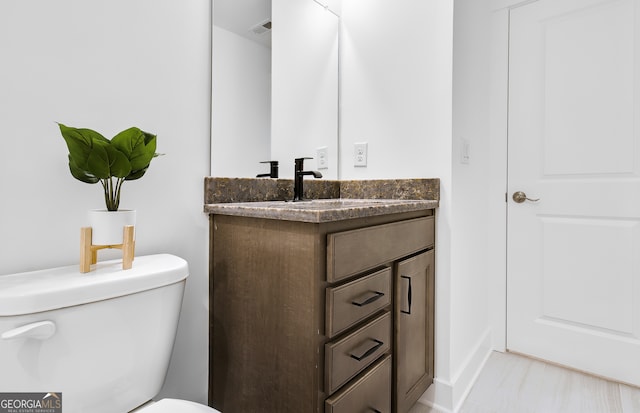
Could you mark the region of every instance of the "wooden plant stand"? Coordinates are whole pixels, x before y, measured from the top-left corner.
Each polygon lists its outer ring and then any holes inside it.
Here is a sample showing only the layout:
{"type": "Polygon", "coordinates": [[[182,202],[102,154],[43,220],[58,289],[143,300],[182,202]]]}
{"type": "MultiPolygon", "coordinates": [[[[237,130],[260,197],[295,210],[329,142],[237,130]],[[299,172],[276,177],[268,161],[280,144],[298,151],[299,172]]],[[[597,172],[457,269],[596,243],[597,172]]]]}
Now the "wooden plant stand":
{"type": "Polygon", "coordinates": [[[80,241],[80,273],[87,273],[91,271],[91,265],[97,263],[97,251],[104,249],[121,249],[123,252],[123,259],[122,266],[123,270],[131,269],[134,256],[135,245],[134,236],[134,226],[125,226],[123,229],[123,243],[112,245],[92,245],[92,227],[82,227],[80,241]]]}

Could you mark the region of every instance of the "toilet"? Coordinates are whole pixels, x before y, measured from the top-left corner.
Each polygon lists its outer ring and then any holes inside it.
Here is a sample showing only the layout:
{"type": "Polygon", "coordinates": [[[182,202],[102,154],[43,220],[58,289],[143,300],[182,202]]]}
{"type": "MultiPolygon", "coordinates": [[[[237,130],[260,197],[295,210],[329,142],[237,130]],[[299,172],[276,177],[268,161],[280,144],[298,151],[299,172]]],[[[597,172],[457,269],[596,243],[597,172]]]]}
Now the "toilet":
{"type": "Polygon", "coordinates": [[[0,389],[1,393],[37,392],[61,394],[64,413],[154,413],[220,413],[208,406],[184,400],[170,399],[152,401],[163,385],[173,347],[188,269],[187,262],[181,258],[167,254],[136,257],[132,269],[123,271],[121,259],[97,263],[90,273],[80,274],[78,265],[0,276],[0,389]]]}

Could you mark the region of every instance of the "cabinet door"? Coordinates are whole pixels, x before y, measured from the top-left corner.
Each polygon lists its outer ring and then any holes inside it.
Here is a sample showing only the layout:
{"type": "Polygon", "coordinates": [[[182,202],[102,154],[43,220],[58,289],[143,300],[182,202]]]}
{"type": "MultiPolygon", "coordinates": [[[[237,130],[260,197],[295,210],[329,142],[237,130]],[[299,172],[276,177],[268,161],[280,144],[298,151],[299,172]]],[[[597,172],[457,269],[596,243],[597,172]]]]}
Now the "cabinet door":
{"type": "Polygon", "coordinates": [[[396,360],[394,372],[395,378],[395,412],[400,413],[407,412],[433,381],[434,347],[434,251],[430,250],[396,264],[395,283],[396,288],[395,313],[395,348],[394,353],[396,360]]]}

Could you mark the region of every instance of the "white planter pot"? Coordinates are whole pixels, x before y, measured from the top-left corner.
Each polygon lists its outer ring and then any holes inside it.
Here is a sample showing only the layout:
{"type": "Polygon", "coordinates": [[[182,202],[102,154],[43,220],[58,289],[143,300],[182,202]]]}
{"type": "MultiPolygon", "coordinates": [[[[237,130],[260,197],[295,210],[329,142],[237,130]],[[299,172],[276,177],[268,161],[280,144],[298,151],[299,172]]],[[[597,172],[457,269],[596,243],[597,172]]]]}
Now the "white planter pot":
{"type": "MultiPolygon", "coordinates": [[[[123,239],[124,227],[130,225],[135,226],[136,218],[136,210],[120,210],[116,211],[98,210],[89,210],[88,215],[89,225],[92,229],[92,239],[91,243],[94,245],[115,245],[123,243],[123,239]]],[[[134,231],[134,240],[135,238],[135,229],[134,231]]]]}

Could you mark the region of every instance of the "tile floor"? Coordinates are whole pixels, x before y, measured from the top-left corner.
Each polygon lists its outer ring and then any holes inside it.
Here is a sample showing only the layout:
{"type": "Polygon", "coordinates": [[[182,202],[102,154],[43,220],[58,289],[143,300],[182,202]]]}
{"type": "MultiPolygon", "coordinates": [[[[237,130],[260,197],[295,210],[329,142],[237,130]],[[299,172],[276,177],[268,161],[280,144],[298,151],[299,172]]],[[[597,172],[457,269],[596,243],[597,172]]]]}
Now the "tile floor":
{"type": "MultiPolygon", "coordinates": [[[[511,353],[493,352],[487,362],[459,412],[464,413],[640,413],[640,388],[620,384],[511,353]]],[[[436,411],[422,405],[416,405],[409,413],[435,413],[436,411]]]]}

